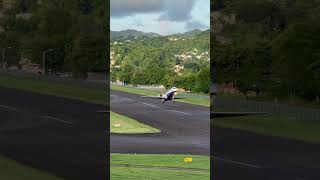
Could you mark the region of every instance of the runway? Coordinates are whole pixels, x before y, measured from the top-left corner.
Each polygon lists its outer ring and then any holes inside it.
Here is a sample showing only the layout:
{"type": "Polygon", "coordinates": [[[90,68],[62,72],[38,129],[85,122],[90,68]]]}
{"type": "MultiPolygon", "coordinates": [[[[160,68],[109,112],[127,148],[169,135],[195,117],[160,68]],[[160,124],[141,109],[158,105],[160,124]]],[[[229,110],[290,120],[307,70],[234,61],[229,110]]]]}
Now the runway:
{"type": "MultiPolygon", "coordinates": [[[[210,131],[209,108],[177,102],[173,105],[169,102],[162,104],[160,100],[148,98],[143,98],[139,95],[115,91],[110,92],[111,110],[138,120],[161,130],[159,134],[123,135],[112,134],[108,142],[108,114],[98,113],[107,109],[107,107],[78,101],[10,89],[0,88],[0,154],[37,169],[43,170],[66,179],[105,179],[108,166],[106,162],[109,142],[111,152],[116,153],[189,154],[210,155],[210,131]]],[[[319,179],[320,145],[312,144],[280,138],[260,135],[236,130],[220,128],[212,128],[211,133],[211,146],[213,162],[211,167],[213,179],[224,180],[244,180],[259,179],[278,180],[319,179]]]]}
{"type": "Polygon", "coordinates": [[[0,88],[0,155],[5,156],[18,162],[37,169],[48,172],[62,178],[70,180],[86,180],[90,179],[99,180],[105,180],[108,166],[106,162],[108,149],[108,135],[105,131],[107,124],[108,116],[100,113],[96,113],[97,110],[103,110],[107,107],[52,96],[42,95],[10,89],[0,88]]]}
{"type": "Polygon", "coordinates": [[[212,179],[223,180],[320,180],[320,145],[308,143],[277,137],[266,136],[253,133],[225,128],[211,128],[211,139],[209,137],[209,108],[183,103],[170,104],[172,103],[162,104],[159,99],[143,98],[138,95],[115,91],[111,91],[111,110],[139,120],[139,121],[162,130],[162,134],[148,135],[111,135],[111,151],[125,153],[186,153],[208,155],[207,152],[210,148],[208,142],[211,140],[211,156],[212,160],[211,173],[212,179]]]}
{"type": "Polygon", "coordinates": [[[291,140],[283,138],[260,135],[243,131],[224,128],[212,128],[212,139],[212,154],[214,158],[214,162],[211,167],[213,179],[222,180],[257,180],[255,179],[264,180],[320,180],[320,145],[291,140]]]}
{"type": "Polygon", "coordinates": [[[187,154],[210,155],[210,131],[209,108],[200,106],[177,102],[173,104],[169,101],[162,104],[161,100],[145,97],[139,95],[117,91],[110,91],[111,111],[130,117],[150,126],[160,129],[161,133],[157,134],[123,135],[111,134],[110,140],[111,152],[118,153],[133,153],[156,154],[187,154]]]}

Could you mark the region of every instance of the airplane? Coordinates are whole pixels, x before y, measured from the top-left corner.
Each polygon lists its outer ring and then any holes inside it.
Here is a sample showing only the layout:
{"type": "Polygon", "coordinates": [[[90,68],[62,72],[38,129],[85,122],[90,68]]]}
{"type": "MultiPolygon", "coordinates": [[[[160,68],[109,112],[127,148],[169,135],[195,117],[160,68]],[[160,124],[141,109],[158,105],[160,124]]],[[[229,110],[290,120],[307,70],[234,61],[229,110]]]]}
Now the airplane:
{"type": "Polygon", "coordinates": [[[175,103],[175,99],[183,99],[181,98],[176,97],[176,96],[178,92],[178,88],[174,87],[172,87],[172,88],[168,90],[165,94],[161,95],[161,94],[158,96],[141,96],[144,97],[153,98],[157,99],[161,99],[163,104],[166,101],[170,101],[171,99],[172,103],[175,103]]]}
{"type": "MultiPolygon", "coordinates": [[[[231,117],[244,116],[255,115],[259,115],[268,114],[265,112],[215,112],[213,109],[213,102],[217,95],[217,86],[215,83],[211,82],[210,89],[210,98],[212,103],[211,107],[210,118],[220,118],[231,117]]],[[[153,98],[157,99],[161,99],[163,104],[166,101],[172,101],[172,103],[175,103],[175,99],[184,99],[176,97],[178,90],[176,87],[173,87],[167,91],[164,95],[154,96],[140,96],[142,97],[153,98]]]]}
{"type": "Polygon", "coordinates": [[[211,107],[210,118],[218,118],[235,117],[242,116],[257,115],[261,115],[268,114],[265,112],[215,112],[213,107],[213,103],[215,99],[217,96],[217,85],[215,83],[211,82],[210,87],[210,91],[211,107]]]}

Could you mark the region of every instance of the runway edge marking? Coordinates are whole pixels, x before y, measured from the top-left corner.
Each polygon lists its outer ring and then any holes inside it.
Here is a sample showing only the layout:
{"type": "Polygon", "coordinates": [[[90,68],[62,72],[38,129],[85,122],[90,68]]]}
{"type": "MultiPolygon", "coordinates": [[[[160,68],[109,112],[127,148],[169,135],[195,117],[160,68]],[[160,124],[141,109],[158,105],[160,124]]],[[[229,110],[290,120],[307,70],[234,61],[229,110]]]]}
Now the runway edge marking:
{"type": "Polygon", "coordinates": [[[242,165],[243,166],[247,166],[253,168],[257,168],[257,169],[262,167],[259,166],[246,163],[244,163],[236,161],[226,159],[218,157],[215,156],[214,159],[215,159],[226,162],[234,164],[242,165]]]}
{"type": "Polygon", "coordinates": [[[0,108],[7,109],[8,110],[17,112],[18,111],[17,108],[11,107],[12,106],[2,105],[0,103],[0,108]]]}
{"type": "Polygon", "coordinates": [[[167,110],[169,111],[183,114],[188,115],[192,115],[192,114],[181,111],[173,110],[167,110]]]}
{"type": "Polygon", "coordinates": [[[72,122],[63,120],[61,119],[49,116],[42,116],[43,118],[47,119],[51,120],[49,119],[56,121],[69,124],[72,124],[72,122]]]}
{"type": "Polygon", "coordinates": [[[155,105],[147,103],[141,103],[144,105],[155,108],[159,109],[159,107],[155,105]]]}

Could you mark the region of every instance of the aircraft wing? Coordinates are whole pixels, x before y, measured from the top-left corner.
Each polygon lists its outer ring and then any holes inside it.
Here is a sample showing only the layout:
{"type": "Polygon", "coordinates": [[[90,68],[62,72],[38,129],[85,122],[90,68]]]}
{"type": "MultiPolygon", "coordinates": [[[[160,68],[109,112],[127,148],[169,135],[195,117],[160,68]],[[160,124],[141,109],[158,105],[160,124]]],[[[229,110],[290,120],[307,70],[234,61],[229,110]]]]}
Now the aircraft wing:
{"type": "MultiPolygon", "coordinates": [[[[140,96],[144,98],[149,98],[160,99],[164,99],[164,97],[158,96],[140,96]]],[[[183,99],[185,98],[178,97],[174,97],[174,99],[183,99]]]]}
{"type": "Polygon", "coordinates": [[[174,97],[174,99],[183,99],[185,98],[178,97],[174,97]]]}
{"type": "Polygon", "coordinates": [[[160,99],[164,99],[164,97],[158,96],[140,96],[144,98],[149,98],[160,99]]]}
{"type": "Polygon", "coordinates": [[[231,117],[244,116],[255,115],[259,115],[268,114],[265,112],[214,112],[210,113],[210,118],[218,118],[231,117]]]}

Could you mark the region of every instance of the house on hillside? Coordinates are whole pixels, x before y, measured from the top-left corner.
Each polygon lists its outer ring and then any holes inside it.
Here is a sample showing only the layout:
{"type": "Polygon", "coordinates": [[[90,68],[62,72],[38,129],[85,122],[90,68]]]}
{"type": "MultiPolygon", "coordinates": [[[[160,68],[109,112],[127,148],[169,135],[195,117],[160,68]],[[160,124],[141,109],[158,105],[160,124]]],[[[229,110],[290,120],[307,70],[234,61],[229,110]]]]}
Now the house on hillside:
{"type": "Polygon", "coordinates": [[[171,37],[170,36],[169,41],[174,41],[172,42],[179,40],[175,37],[171,37]]]}
{"type": "Polygon", "coordinates": [[[184,69],[184,66],[180,65],[175,65],[174,68],[174,72],[180,76],[183,74],[181,73],[184,69]]]}

